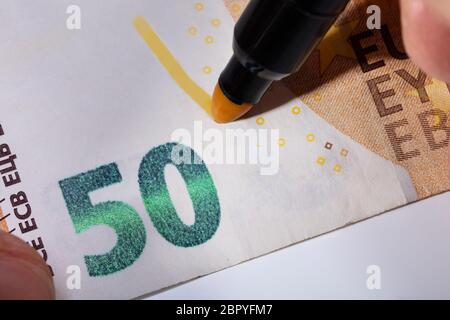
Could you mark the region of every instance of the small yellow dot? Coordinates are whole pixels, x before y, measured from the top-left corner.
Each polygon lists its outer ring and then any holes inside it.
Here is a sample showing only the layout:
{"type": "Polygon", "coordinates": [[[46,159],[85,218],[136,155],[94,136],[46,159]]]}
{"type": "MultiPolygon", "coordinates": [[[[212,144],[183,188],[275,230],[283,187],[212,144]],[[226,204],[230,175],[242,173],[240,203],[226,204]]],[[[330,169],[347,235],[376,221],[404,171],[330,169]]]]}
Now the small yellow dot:
{"type": "Polygon", "coordinates": [[[342,169],[341,165],[337,165],[339,164],[335,165],[333,169],[334,171],[339,173],[340,171],[341,173],[342,169]]]}
{"type": "Polygon", "coordinates": [[[286,140],[284,138],[280,138],[278,142],[278,143],[280,147],[284,147],[286,144],[286,140]]]}
{"type": "Polygon", "coordinates": [[[241,6],[238,4],[236,3],[232,5],[231,10],[235,13],[237,13],[241,11],[241,6]]]}
{"type": "Polygon", "coordinates": [[[196,27],[192,26],[190,28],[189,26],[188,33],[193,36],[197,35],[198,31],[196,27]]]}
{"type": "Polygon", "coordinates": [[[299,115],[301,112],[301,110],[299,106],[294,106],[292,109],[292,114],[295,115],[299,115]]]}
{"type": "Polygon", "coordinates": [[[311,133],[306,136],[306,140],[309,142],[311,142],[315,141],[315,135],[311,133]]]}
{"type": "Polygon", "coordinates": [[[318,93],[314,94],[314,97],[313,97],[316,102],[320,102],[322,99],[322,97],[320,93],[318,93]]]}
{"type": "Polygon", "coordinates": [[[434,115],[433,118],[433,125],[435,128],[439,126],[441,123],[441,117],[438,115],[434,115]]]}
{"type": "Polygon", "coordinates": [[[219,19],[213,19],[211,22],[211,24],[215,27],[219,27],[221,24],[221,20],[219,19]]]}
{"type": "Polygon", "coordinates": [[[324,166],[326,161],[326,158],[319,156],[316,161],[317,164],[321,166],[324,166]]]}
{"type": "Polygon", "coordinates": [[[265,119],[263,117],[259,117],[256,119],[256,123],[259,125],[263,125],[265,123],[265,119]]]}
{"type": "Polygon", "coordinates": [[[210,66],[206,66],[203,68],[203,72],[206,74],[211,74],[212,72],[212,68],[210,66]]]}
{"type": "Polygon", "coordinates": [[[209,36],[205,37],[205,42],[206,44],[210,44],[214,43],[214,38],[212,36],[209,36]]]}
{"type": "Polygon", "coordinates": [[[202,11],[204,8],[204,4],[200,2],[199,2],[195,4],[195,9],[198,11],[202,11]]]}

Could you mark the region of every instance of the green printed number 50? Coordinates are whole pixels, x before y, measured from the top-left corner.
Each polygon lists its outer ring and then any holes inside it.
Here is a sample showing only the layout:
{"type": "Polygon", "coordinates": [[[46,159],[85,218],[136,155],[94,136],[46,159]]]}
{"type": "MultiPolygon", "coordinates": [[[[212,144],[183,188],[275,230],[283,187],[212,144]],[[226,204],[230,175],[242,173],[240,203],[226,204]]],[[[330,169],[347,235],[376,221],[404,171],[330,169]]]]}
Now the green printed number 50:
{"type": "MultiPolygon", "coordinates": [[[[146,209],[156,229],[165,239],[175,245],[182,247],[193,247],[206,242],[215,234],[220,222],[220,205],[215,186],[211,176],[204,162],[195,161],[198,157],[193,150],[188,147],[174,143],[169,143],[152,149],[142,160],[139,171],[139,182],[141,194],[146,209]],[[164,174],[164,168],[169,164],[175,165],[184,180],[195,211],[195,224],[187,225],[180,219],[170,198],[164,174]],[[184,154],[189,153],[192,161],[175,164],[172,160],[172,152],[175,148],[184,154]]],[[[143,222],[135,209],[125,203],[116,201],[110,201],[93,205],[89,196],[91,192],[122,181],[122,177],[116,164],[112,163],[61,181],[59,182],[65,201],[76,232],[80,233],[94,226],[101,225],[106,225],[114,229],[117,236],[117,242],[113,249],[105,254],[85,256],[85,262],[90,276],[99,276],[108,275],[124,269],[133,264],[143,252],[146,242],[146,232],[143,222]]]]}

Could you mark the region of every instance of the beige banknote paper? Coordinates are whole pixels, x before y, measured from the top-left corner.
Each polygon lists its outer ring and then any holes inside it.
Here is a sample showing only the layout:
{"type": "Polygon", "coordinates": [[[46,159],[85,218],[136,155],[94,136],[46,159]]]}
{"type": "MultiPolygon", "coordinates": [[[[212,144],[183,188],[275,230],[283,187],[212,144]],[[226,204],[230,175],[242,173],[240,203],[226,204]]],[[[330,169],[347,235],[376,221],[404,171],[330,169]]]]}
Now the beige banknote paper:
{"type": "Polygon", "coordinates": [[[234,24],[248,1],[219,1],[153,0],[118,1],[78,1],[81,17],[80,29],[67,28],[69,1],[30,1],[6,0],[0,12],[0,64],[0,228],[27,240],[46,260],[54,275],[58,298],[133,298],[208,274],[440,192],[448,190],[449,184],[444,165],[448,140],[447,113],[449,106],[448,85],[421,73],[404,54],[401,44],[397,9],[391,1],[379,1],[384,13],[388,11],[382,30],[368,31],[365,27],[365,1],[353,1],[299,73],[274,86],[261,104],[246,119],[224,126],[215,124],[208,115],[212,91],[219,75],[232,53],[231,44],[234,24]],[[277,130],[275,144],[280,163],[228,164],[197,162],[183,165],[172,163],[170,155],[179,147],[194,160],[207,157],[206,148],[196,138],[212,132],[225,138],[227,129],[268,133],[277,130]],[[184,132],[182,141],[174,138],[174,132],[184,132]],[[80,276],[79,286],[72,285],[78,272],[80,276]],[[369,46],[377,48],[367,54],[369,46]]]}

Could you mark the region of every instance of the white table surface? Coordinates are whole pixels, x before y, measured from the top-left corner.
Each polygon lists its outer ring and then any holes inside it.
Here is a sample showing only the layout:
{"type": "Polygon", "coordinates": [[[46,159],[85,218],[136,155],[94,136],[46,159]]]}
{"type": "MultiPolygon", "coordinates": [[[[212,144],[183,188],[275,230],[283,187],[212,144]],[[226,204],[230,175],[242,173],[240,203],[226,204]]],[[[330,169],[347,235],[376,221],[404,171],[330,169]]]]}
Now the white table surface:
{"type": "Polygon", "coordinates": [[[287,248],[211,275],[194,280],[152,296],[148,299],[331,299],[335,298],[342,299],[355,298],[368,299],[415,298],[450,298],[450,192],[448,192],[386,213],[370,219],[287,248]],[[366,283],[368,276],[366,268],[371,265],[378,265],[381,271],[381,290],[368,290],[366,283]]]}

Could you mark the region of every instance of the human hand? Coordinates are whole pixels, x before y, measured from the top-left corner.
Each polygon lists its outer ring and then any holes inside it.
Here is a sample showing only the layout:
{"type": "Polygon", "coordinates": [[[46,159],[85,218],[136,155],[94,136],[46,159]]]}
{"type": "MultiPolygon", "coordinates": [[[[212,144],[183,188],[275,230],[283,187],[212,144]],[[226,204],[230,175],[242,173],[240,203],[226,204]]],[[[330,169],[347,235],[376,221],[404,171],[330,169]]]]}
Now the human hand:
{"type": "Polygon", "coordinates": [[[55,295],[53,281],[48,267],[44,261],[34,249],[22,240],[5,232],[0,231],[0,300],[10,299],[12,300],[27,299],[54,299],[55,295]]]}
{"type": "Polygon", "coordinates": [[[422,69],[427,73],[444,81],[450,84],[450,0],[400,0],[401,5],[402,17],[403,36],[407,52],[413,61],[422,69]]]}

